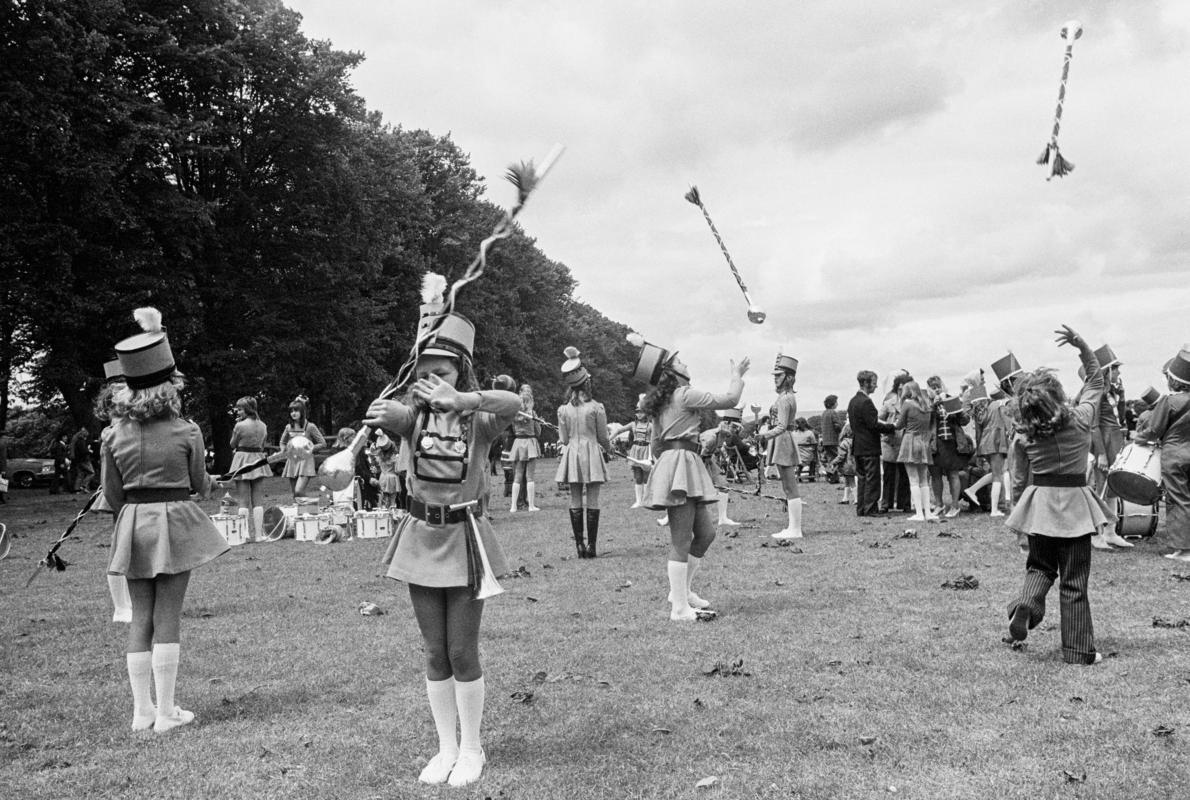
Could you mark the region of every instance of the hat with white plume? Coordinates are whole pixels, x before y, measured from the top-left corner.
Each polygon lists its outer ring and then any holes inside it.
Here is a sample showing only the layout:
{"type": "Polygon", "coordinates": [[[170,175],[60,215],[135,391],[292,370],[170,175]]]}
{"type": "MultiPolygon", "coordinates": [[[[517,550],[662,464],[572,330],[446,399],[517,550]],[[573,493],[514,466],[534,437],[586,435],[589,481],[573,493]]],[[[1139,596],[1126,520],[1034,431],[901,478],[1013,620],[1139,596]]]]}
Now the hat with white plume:
{"type": "Polygon", "coordinates": [[[628,342],[639,349],[638,357],[632,377],[653,385],[657,385],[663,373],[668,371],[689,381],[689,375],[684,365],[676,361],[677,351],[669,351],[656,345],[647,342],[641,334],[632,332],[626,337],[628,342]]]}
{"type": "Polygon", "coordinates": [[[591,377],[582,363],[579,350],[571,345],[563,350],[566,359],[561,367],[562,377],[567,386],[572,388],[579,386],[591,377]]]}
{"type": "Polygon", "coordinates": [[[428,272],[423,278],[421,294],[420,318],[417,335],[420,355],[472,358],[476,328],[467,318],[454,312],[444,314],[447,283],[443,275],[428,272]]]}
{"type": "Polygon", "coordinates": [[[116,344],[115,349],[123,375],[128,386],[133,390],[149,388],[168,381],[176,372],[176,366],[169,342],[163,326],[161,312],[155,308],[144,307],[134,310],[133,316],[143,332],[127,338],[116,344]]]}

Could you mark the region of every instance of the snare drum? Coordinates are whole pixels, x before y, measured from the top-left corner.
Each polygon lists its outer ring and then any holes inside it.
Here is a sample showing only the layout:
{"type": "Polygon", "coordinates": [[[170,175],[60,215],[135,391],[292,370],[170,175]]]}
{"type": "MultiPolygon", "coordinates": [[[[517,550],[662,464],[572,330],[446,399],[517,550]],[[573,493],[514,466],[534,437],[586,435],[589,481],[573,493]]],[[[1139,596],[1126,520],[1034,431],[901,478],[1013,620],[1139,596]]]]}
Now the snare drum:
{"type": "Polygon", "coordinates": [[[298,516],[319,514],[319,498],[299,497],[295,499],[296,513],[298,516]]]}
{"type": "Polygon", "coordinates": [[[1117,515],[1116,532],[1123,538],[1151,538],[1155,533],[1158,526],[1159,502],[1148,505],[1135,504],[1122,499],[1117,499],[1117,515]]]}
{"type": "Polygon", "coordinates": [[[264,533],[266,541],[277,541],[283,538],[293,538],[297,512],[296,506],[271,506],[264,511],[264,533]]]}
{"type": "Polygon", "coordinates": [[[231,547],[245,544],[248,540],[247,531],[247,519],[239,515],[223,514],[211,515],[212,521],[231,547]]]}
{"type": "Polygon", "coordinates": [[[360,511],[355,513],[356,536],[361,539],[382,538],[388,537],[392,533],[393,522],[390,512],[386,510],[377,510],[375,511],[360,511]]]}
{"type": "Polygon", "coordinates": [[[1120,498],[1137,505],[1150,506],[1156,503],[1160,494],[1161,480],[1161,461],[1160,450],[1134,441],[1123,448],[1109,470],[1107,481],[1109,488],[1120,498]]]}
{"type": "Polygon", "coordinates": [[[324,527],[331,525],[330,514],[303,514],[296,517],[294,528],[294,537],[296,541],[316,541],[320,530],[324,527]]]}
{"type": "Polygon", "coordinates": [[[350,526],[352,518],[354,514],[351,503],[337,503],[328,509],[332,524],[346,528],[350,526]]]}

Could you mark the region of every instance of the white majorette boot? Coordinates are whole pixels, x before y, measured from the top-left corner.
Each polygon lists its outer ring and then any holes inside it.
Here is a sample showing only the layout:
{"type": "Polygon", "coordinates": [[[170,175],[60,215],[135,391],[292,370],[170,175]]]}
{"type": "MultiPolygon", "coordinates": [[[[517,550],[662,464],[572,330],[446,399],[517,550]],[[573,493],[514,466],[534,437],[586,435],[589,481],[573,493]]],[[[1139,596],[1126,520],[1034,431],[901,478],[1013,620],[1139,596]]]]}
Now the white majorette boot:
{"type": "Polygon", "coordinates": [[[780,540],[787,539],[798,539],[803,537],[802,524],[803,502],[800,498],[787,501],[788,521],[788,525],[787,529],[771,535],[772,538],[780,540]]]}
{"type": "Polygon", "coordinates": [[[510,514],[516,513],[520,490],[520,483],[514,481],[511,486],[511,499],[509,511],[510,514]]]}
{"type": "Polygon", "coordinates": [[[687,601],[691,607],[697,610],[705,609],[710,607],[710,603],[693,592],[691,587],[694,575],[699,569],[701,564],[702,558],[688,555],[687,568],[687,601]]]}
{"type": "Polygon", "coordinates": [[[1004,515],[999,506],[1003,486],[1000,481],[993,480],[991,483],[991,506],[990,517],[1003,517],[1004,515]]]}
{"type": "Polygon", "coordinates": [[[528,511],[532,512],[541,511],[535,504],[535,482],[529,480],[526,484],[528,511]]]}
{"type": "Polygon", "coordinates": [[[671,612],[670,617],[672,621],[692,622],[696,620],[696,615],[688,600],[688,566],[687,562],[668,561],[667,565],[670,588],[669,598],[671,603],[671,612]]]}

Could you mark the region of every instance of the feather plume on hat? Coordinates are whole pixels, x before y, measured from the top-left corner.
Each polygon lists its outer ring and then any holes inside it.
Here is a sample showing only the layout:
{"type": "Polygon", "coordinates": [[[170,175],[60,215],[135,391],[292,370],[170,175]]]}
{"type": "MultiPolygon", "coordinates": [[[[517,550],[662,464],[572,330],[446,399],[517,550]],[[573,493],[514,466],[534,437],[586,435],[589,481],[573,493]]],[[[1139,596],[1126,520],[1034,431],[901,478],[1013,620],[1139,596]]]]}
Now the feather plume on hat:
{"type": "Polygon", "coordinates": [[[580,355],[580,351],[576,347],[572,346],[567,346],[563,352],[564,356],[568,359],[577,359],[580,355]]]}
{"type": "Polygon", "coordinates": [[[162,322],[162,314],[158,309],[151,307],[142,307],[134,310],[133,315],[134,319],[145,333],[155,333],[159,332],[163,329],[162,322]]]}
{"type": "Polygon", "coordinates": [[[422,303],[441,305],[444,301],[444,297],[447,285],[446,279],[443,275],[435,273],[426,273],[423,277],[421,292],[422,303]]]}

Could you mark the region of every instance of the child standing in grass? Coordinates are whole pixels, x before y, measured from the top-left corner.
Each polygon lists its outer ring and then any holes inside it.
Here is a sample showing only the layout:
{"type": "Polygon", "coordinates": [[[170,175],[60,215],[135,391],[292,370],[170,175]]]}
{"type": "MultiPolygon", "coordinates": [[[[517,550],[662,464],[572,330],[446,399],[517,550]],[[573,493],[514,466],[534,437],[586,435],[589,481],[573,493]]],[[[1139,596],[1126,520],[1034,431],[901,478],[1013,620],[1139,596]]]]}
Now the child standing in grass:
{"type": "Polygon", "coordinates": [[[135,315],[145,332],[115,345],[126,383],[114,389],[111,432],[102,443],[104,497],[116,516],[108,574],[126,576],[133,609],[126,662],[134,700],[132,730],[152,729],[159,734],[194,721],[194,714],[175,705],[175,688],[180,652],[180,618],[191,571],[227,551],[229,546],[205,512],[190,497],[192,490],[206,497],[213,484],[205,469],[205,447],[199,426],[180,417],[180,376],[176,375],[171,349],[156,309],[137,309],[135,315]],[[156,683],[156,707],[152,702],[151,683],[156,683]]]}
{"type": "Polygon", "coordinates": [[[836,456],[831,466],[832,471],[842,477],[844,482],[843,494],[840,504],[846,504],[857,501],[855,486],[856,466],[852,451],[853,438],[850,424],[846,423],[843,428],[838,443],[836,456]]]}
{"type": "Polygon", "coordinates": [[[387,576],[407,583],[425,654],[427,696],[438,736],[438,750],[418,776],[422,783],[462,786],[478,781],[486,761],[479,736],[486,692],[478,642],[485,596],[500,589],[487,583],[488,575],[506,574],[508,565],[483,506],[487,495],[489,446],[511,423],[521,406],[517,395],[504,390],[479,391],[471,360],[475,328],[464,316],[443,312],[444,278],[429,275],[423,288],[422,320],[413,388],[403,400],[376,400],[370,405],[364,423],[400,437],[408,455],[408,514],[400,522],[386,552],[387,576]]]}
{"type": "Polygon", "coordinates": [[[1104,384],[1094,352],[1076,332],[1064,325],[1056,341],[1078,348],[1087,377],[1076,407],[1070,407],[1060,383],[1050,369],[1039,369],[1021,376],[1015,387],[1020,431],[1012,444],[1016,449],[1013,465],[1014,495],[1019,499],[1005,525],[1028,538],[1028,555],[1024,585],[1018,599],[1009,604],[1009,643],[1019,643],[1043,620],[1046,596],[1055,579],[1060,579],[1061,634],[1063,657],[1067,663],[1094,664],[1103,658],[1095,649],[1090,608],[1087,593],[1091,553],[1091,537],[1116,517],[1087,485],[1086,474],[1093,427],[1104,384]]]}

